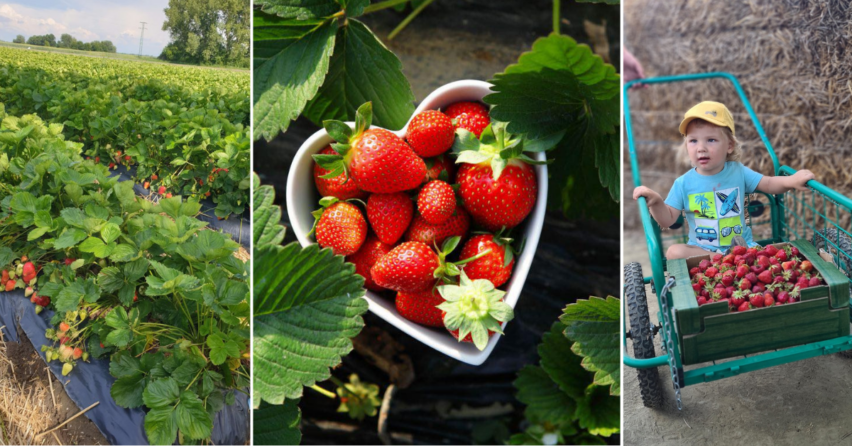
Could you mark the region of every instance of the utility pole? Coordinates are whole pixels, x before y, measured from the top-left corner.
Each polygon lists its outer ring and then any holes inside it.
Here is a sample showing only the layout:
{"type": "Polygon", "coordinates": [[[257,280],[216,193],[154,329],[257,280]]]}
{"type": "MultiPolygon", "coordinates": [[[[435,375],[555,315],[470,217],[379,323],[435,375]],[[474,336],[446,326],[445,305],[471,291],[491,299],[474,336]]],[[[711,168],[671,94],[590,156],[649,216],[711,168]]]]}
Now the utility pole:
{"type": "Polygon", "coordinates": [[[148,22],[139,22],[142,24],[140,38],[139,48],[139,52],[138,56],[141,57],[142,55],[143,39],[144,35],[145,25],[148,22]]]}

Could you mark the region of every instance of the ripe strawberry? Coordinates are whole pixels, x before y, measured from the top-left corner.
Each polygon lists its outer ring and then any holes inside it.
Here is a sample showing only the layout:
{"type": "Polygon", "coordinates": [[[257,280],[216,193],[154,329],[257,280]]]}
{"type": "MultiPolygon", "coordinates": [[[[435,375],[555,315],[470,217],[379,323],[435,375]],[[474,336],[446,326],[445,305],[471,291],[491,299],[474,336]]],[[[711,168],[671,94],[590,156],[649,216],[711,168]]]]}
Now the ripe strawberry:
{"type": "Polygon", "coordinates": [[[752,284],[754,284],[758,282],[758,279],[756,274],[752,272],[750,272],[744,277],[752,284]]]}
{"type": "Polygon", "coordinates": [[[328,247],[332,249],[335,255],[341,255],[345,256],[356,252],[364,242],[367,232],[367,224],[360,210],[355,206],[347,202],[340,201],[333,197],[327,197],[320,200],[321,208],[313,213],[317,223],[315,228],[317,243],[324,248],[328,247]]]}
{"type": "Polygon", "coordinates": [[[773,294],[770,292],[764,294],[764,305],[765,307],[774,306],[775,304],[775,300],[773,294]]]}
{"type": "Polygon", "coordinates": [[[445,152],[451,148],[454,142],[455,132],[451,118],[437,110],[426,110],[414,116],[411,121],[407,130],[406,139],[412,150],[420,156],[424,158],[436,156],[445,152]]]}
{"type": "Polygon", "coordinates": [[[31,281],[36,277],[37,273],[35,266],[32,262],[27,262],[23,264],[22,274],[22,278],[25,283],[29,283],[31,281]]]}
{"type": "Polygon", "coordinates": [[[796,261],[789,261],[785,262],[781,262],[783,263],[781,265],[783,270],[788,271],[794,269],[796,265],[796,261]]]}
{"type": "Polygon", "coordinates": [[[697,298],[697,302],[699,306],[701,306],[707,303],[708,301],[705,297],[701,296],[697,298]]]}
{"type": "Polygon", "coordinates": [[[790,249],[792,255],[797,257],[800,253],[798,248],[794,246],[791,246],[790,249]]]}
{"type": "Polygon", "coordinates": [[[457,207],[456,213],[452,216],[442,225],[433,225],[429,223],[420,215],[415,216],[410,226],[404,236],[404,241],[418,241],[431,246],[434,244],[440,246],[448,238],[454,236],[458,236],[463,239],[466,237],[470,224],[470,218],[466,211],[461,207],[457,207]]]}
{"type": "Polygon", "coordinates": [[[748,266],[744,265],[738,265],[736,269],[736,277],[738,278],[742,278],[746,276],[749,272],[749,270],[748,266]]]}
{"type": "Polygon", "coordinates": [[[110,162],[108,166],[108,169],[114,169],[116,168],[116,164],[112,162],[110,162]]]}
{"type": "Polygon", "coordinates": [[[414,293],[426,291],[435,284],[433,273],[441,264],[440,257],[425,244],[420,242],[406,242],[397,246],[377,261],[371,270],[372,280],[379,286],[393,290],[414,293]]]}
{"type": "Polygon", "coordinates": [[[760,308],[764,307],[765,303],[765,299],[762,293],[753,293],[749,298],[749,303],[754,307],[760,308]]]}
{"type": "Polygon", "coordinates": [[[454,120],[454,127],[465,129],[473,133],[479,138],[483,130],[487,127],[490,122],[489,114],[487,108],[480,103],[472,102],[461,102],[450,105],[446,108],[445,113],[448,117],[454,120]]]}
{"type": "Polygon", "coordinates": [[[801,289],[805,289],[809,287],[809,279],[805,277],[800,277],[797,281],[795,286],[801,289]]]}
{"type": "Polygon", "coordinates": [[[521,223],[532,210],[535,204],[537,192],[536,178],[533,168],[524,162],[514,161],[501,172],[498,178],[494,179],[494,171],[489,163],[475,164],[464,164],[458,169],[457,180],[460,186],[459,192],[464,204],[474,221],[491,231],[496,231],[504,227],[510,229],[521,223]]]}
{"type": "Polygon", "coordinates": [[[370,273],[371,269],[379,259],[388,253],[393,249],[393,245],[384,243],[375,234],[369,234],[359,250],[346,258],[346,261],[355,265],[355,272],[365,278],[364,288],[380,292],[383,288],[375,284],[370,273]]]}
{"type": "Polygon", "coordinates": [[[713,279],[716,275],[718,273],[718,269],[714,267],[709,267],[705,272],[705,276],[710,279],[713,279]]]}
{"type": "Polygon", "coordinates": [[[150,185],[151,184],[147,181],[146,180],[143,184],[143,188],[146,189],[148,189],[150,185]]]}
{"type": "Polygon", "coordinates": [[[81,348],[77,347],[76,346],[73,350],[72,358],[76,360],[81,358],[83,351],[81,348]]]}
{"type": "Polygon", "coordinates": [[[393,245],[402,237],[411,222],[412,218],[414,205],[408,195],[402,192],[388,194],[371,194],[368,199],[366,208],[368,221],[379,239],[386,244],[393,245]]]}
{"type": "Polygon", "coordinates": [[[124,157],[125,161],[129,161],[131,160],[131,156],[127,155],[124,157]]]}
{"type": "Polygon", "coordinates": [[[513,239],[502,237],[499,233],[495,236],[490,234],[473,236],[464,246],[460,254],[461,260],[473,257],[480,253],[490,250],[489,254],[465,264],[463,268],[468,277],[472,280],[481,279],[487,279],[496,287],[503,285],[510,278],[514,262],[514,251],[511,245],[513,239]]]}
{"type": "Polygon", "coordinates": [[[733,265],[735,262],[735,256],[732,254],[727,254],[729,255],[725,255],[722,260],[722,263],[727,263],[733,265]]]}
{"type": "Polygon", "coordinates": [[[778,250],[774,257],[776,258],[780,261],[786,261],[788,258],[787,252],[784,250],[778,250]]]}
{"type": "Polygon", "coordinates": [[[762,257],[758,257],[757,262],[758,266],[764,267],[765,268],[769,268],[767,267],[771,266],[771,262],[769,261],[769,257],[765,256],[760,256],[762,257]]]}
{"type": "Polygon", "coordinates": [[[735,274],[731,271],[726,271],[726,272],[722,274],[722,282],[727,288],[727,286],[731,286],[734,282],[734,278],[735,274]]]}
{"type": "MultiPolygon", "coordinates": [[[[338,198],[340,200],[347,200],[353,198],[363,199],[367,197],[368,193],[359,189],[354,181],[347,181],[346,174],[342,171],[336,176],[329,178],[323,178],[332,172],[315,163],[313,169],[313,176],[315,184],[319,192],[322,197],[331,196],[338,198]]],[[[321,155],[338,155],[330,145],[318,153],[321,155]]]]}
{"type": "Polygon", "coordinates": [[[746,246],[741,246],[737,245],[739,246],[734,246],[732,249],[732,253],[736,256],[741,256],[746,254],[747,250],[746,246]]]}
{"type": "Polygon", "coordinates": [[[398,292],[395,301],[396,308],[401,316],[413,322],[424,325],[434,327],[444,327],[442,311],[437,307],[445,301],[435,287],[422,292],[412,293],[398,292]]]}
{"type": "Polygon", "coordinates": [[[1,281],[4,285],[10,279],[9,275],[9,271],[4,269],[0,275],[0,283],[1,281]]]}
{"type": "Polygon", "coordinates": [[[766,287],[764,283],[760,282],[758,282],[753,286],[752,291],[756,293],[761,293],[765,291],[766,287]]]}
{"type": "Polygon", "coordinates": [[[438,225],[442,224],[450,218],[456,207],[456,199],[455,194],[451,186],[445,182],[440,180],[436,180],[428,183],[420,190],[417,200],[417,206],[420,213],[427,222],[438,225]]]}
{"type": "Polygon", "coordinates": [[[739,307],[742,303],[746,301],[746,297],[748,292],[740,290],[736,291],[731,295],[730,304],[732,306],[735,308],[739,307]]]}
{"type": "MultiPolygon", "coordinates": [[[[172,193],[166,193],[164,197],[168,199],[168,198],[172,198],[172,193]]],[[[220,218],[219,218],[220,220],[222,219],[220,218]]]]}
{"type": "Polygon", "coordinates": [[[697,283],[693,283],[692,285],[694,292],[697,295],[695,296],[699,295],[701,288],[701,286],[697,283]]]}
{"type": "Polygon", "coordinates": [[[745,302],[741,303],[737,310],[739,312],[743,312],[749,310],[751,307],[749,302],[745,302]]]}
{"type": "Polygon", "coordinates": [[[815,277],[810,278],[809,281],[808,286],[811,287],[819,286],[823,283],[822,282],[820,278],[815,276],[815,277]]]}
{"type": "Polygon", "coordinates": [[[454,183],[455,165],[451,158],[447,153],[433,158],[426,159],[425,162],[427,168],[425,181],[427,182],[440,179],[449,183],[454,183]]]}
{"type": "Polygon", "coordinates": [[[783,290],[778,293],[776,300],[777,304],[785,304],[789,302],[790,297],[788,292],[783,290]]]}
{"type": "Polygon", "coordinates": [[[764,249],[763,251],[769,256],[775,256],[776,254],[779,250],[773,245],[767,245],[764,249]]]}
{"type": "Polygon", "coordinates": [[[715,264],[720,264],[723,257],[722,254],[716,254],[712,256],[712,262],[715,264]]]}
{"type": "Polygon", "coordinates": [[[324,168],[334,172],[343,172],[354,181],[361,190],[376,193],[390,193],[399,192],[415,188],[421,184],[426,174],[426,164],[401,138],[386,130],[378,128],[369,129],[372,118],[372,105],[368,102],[361,106],[356,113],[356,127],[354,131],[345,123],[338,121],[324,121],[326,131],[339,143],[331,145],[339,155],[314,155],[314,159],[324,168]]]}
{"type": "Polygon", "coordinates": [[[163,195],[166,193],[166,187],[161,185],[158,189],[158,194],[163,195]]]}
{"type": "Polygon", "coordinates": [[[691,279],[693,277],[701,271],[698,267],[693,267],[689,272],[691,279]]]}
{"type": "Polygon", "coordinates": [[[805,260],[803,261],[802,261],[800,266],[801,270],[806,271],[804,272],[809,272],[813,270],[813,265],[810,261],[806,260],[805,260]]]}
{"type": "Polygon", "coordinates": [[[446,285],[438,287],[438,291],[446,301],[437,307],[444,312],[443,318],[444,324],[453,336],[463,342],[472,342],[480,350],[484,350],[491,335],[496,332],[502,334],[501,323],[509,322],[514,316],[512,308],[503,301],[505,292],[495,288],[490,281],[483,279],[471,280],[465,272],[461,271],[459,285],[446,285]]]}
{"type": "Polygon", "coordinates": [[[701,260],[698,267],[700,270],[700,271],[704,272],[712,265],[710,261],[705,259],[706,260],[701,260]]]}
{"type": "Polygon", "coordinates": [[[747,277],[740,280],[739,284],[738,289],[747,291],[751,289],[752,285],[751,281],[747,278],[747,277]]]}
{"type": "Polygon", "coordinates": [[[780,262],[777,257],[767,257],[768,260],[770,264],[770,266],[779,265],[780,262]]]}
{"type": "Polygon", "coordinates": [[[5,291],[9,292],[14,290],[16,286],[16,281],[11,279],[7,281],[5,285],[5,291]]]}
{"type": "Polygon", "coordinates": [[[155,174],[152,174],[151,177],[152,180],[157,180],[158,178],[159,177],[155,174]]]}

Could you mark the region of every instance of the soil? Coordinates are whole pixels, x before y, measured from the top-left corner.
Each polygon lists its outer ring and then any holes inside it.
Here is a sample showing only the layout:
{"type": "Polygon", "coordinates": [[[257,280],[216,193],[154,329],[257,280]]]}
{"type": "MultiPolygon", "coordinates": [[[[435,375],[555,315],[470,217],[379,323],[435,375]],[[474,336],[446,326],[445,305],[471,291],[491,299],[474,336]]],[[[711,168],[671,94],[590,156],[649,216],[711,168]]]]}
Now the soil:
{"type": "MultiPolygon", "coordinates": [[[[845,415],[852,412],[852,359],[836,354],[794,362],[708,383],[699,384],[681,389],[683,410],[678,412],[668,367],[657,368],[662,384],[664,405],[660,410],[643,407],[635,370],[625,366],[622,384],[624,415],[623,436],[625,445],[650,445],[673,444],[711,445],[726,444],[788,445],[819,444],[852,445],[852,425],[845,421],[845,415]]],[[[650,275],[650,265],[642,231],[634,230],[624,232],[624,263],[641,262],[645,276],[650,275]]],[[[646,287],[649,311],[653,323],[657,323],[658,306],[656,296],[646,287]]],[[[654,340],[657,354],[662,354],[658,335],[654,340]]]]}
{"type": "MultiPolygon", "coordinates": [[[[43,431],[53,428],[82,410],[70,399],[59,381],[52,376],[48,377],[47,367],[23,332],[19,330],[18,335],[21,342],[5,342],[5,356],[14,369],[12,382],[4,382],[18,388],[32,390],[32,395],[43,395],[47,401],[37,403],[45,409],[31,412],[34,416],[42,417],[37,422],[45,427],[24,438],[26,444],[59,444],[104,445],[109,444],[92,421],[84,416],[77,417],[66,425],[50,434],[36,441],[34,437],[43,431]],[[54,388],[51,396],[50,386],[54,388]]],[[[7,414],[0,411],[0,416],[7,432],[17,428],[21,431],[27,431],[23,426],[11,426],[15,423],[30,424],[30,420],[22,420],[14,417],[10,419],[7,414]]],[[[23,404],[33,402],[29,401],[17,401],[12,404],[23,404]]],[[[0,444],[5,443],[5,439],[1,439],[0,444]]]]}

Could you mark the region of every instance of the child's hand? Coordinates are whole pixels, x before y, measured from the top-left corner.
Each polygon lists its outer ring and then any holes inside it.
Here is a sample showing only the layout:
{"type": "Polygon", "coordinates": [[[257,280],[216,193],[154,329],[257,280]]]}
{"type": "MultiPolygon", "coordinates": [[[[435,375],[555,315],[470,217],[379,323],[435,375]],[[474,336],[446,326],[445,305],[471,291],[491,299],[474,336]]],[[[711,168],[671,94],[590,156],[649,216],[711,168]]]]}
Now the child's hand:
{"type": "Polygon", "coordinates": [[[636,200],[641,197],[645,197],[648,207],[652,206],[656,204],[657,200],[661,199],[660,195],[651,189],[645,186],[640,186],[635,188],[633,192],[633,199],[636,200]]]}
{"type": "Polygon", "coordinates": [[[806,169],[803,169],[798,171],[793,175],[789,177],[791,182],[792,188],[797,190],[806,191],[810,189],[806,185],[807,182],[815,179],[815,175],[811,171],[806,169]]]}

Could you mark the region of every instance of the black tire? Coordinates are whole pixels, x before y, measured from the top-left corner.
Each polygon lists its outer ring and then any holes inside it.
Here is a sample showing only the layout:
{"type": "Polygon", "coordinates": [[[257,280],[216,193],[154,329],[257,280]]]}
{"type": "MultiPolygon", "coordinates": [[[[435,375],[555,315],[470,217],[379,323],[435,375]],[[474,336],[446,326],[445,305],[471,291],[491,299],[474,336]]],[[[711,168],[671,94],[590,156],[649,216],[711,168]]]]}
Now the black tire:
{"type": "MultiPolygon", "coordinates": [[[[634,356],[638,359],[649,359],[655,357],[654,336],[652,331],[641,265],[634,262],[624,266],[625,280],[625,295],[628,312],[634,356]]],[[[642,401],[645,407],[655,408],[662,407],[663,395],[658,368],[637,369],[639,383],[642,401]]]]}
{"type": "MultiPolygon", "coordinates": [[[[852,255],[852,240],[844,233],[840,232],[835,228],[826,228],[817,232],[812,239],[812,243],[818,250],[823,249],[832,254],[836,254],[837,248],[849,255],[852,255]]],[[[852,277],[852,261],[843,255],[839,255],[840,265],[837,266],[849,277],[852,277]]],[[[843,357],[852,359],[852,350],[848,350],[837,353],[843,357]]],[[[852,292],[852,285],[850,285],[850,292],[852,292]]]]}

